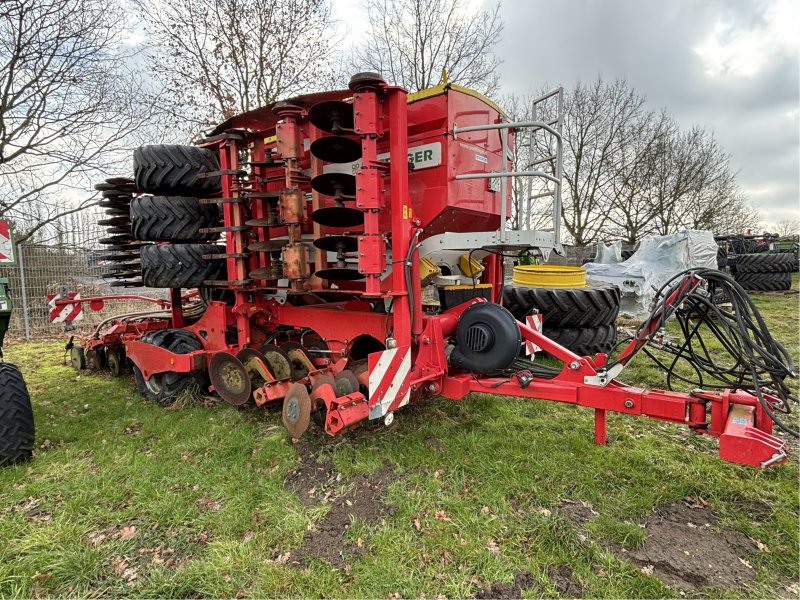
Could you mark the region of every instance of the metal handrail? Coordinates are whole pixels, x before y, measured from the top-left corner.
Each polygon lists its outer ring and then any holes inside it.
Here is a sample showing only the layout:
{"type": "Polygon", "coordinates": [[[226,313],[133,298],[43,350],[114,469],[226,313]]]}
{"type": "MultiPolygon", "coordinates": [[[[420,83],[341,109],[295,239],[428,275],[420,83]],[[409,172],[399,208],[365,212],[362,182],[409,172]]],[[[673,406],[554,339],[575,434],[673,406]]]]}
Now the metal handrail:
{"type": "MultiPolygon", "coordinates": [[[[555,187],[553,193],[553,242],[556,247],[560,246],[561,191],[563,143],[562,135],[563,97],[563,88],[558,88],[534,100],[533,109],[535,118],[537,104],[551,97],[558,95],[558,118],[548,122],[536,120],[509,122],[461,127],[454,123],[453,128],[453,138],[457,139],[459,133],[494,130],[501,130],[501,168],[501,172],[483,173],[473,173],[456,175],[455,180],[500,178],[501,205],[499,239],[501,243],[506,241],[505,224],[507,216],[506,211],[507,181],[508,177],[541,177],[554,183],[555,187]],[[556,139],[556,154],[528,163],[528,169],[549,160],[556,160],[555,175],[536,170],[507,171],[508,143],[508,132],[513,129],[531,129],[531,148],[533,148],[533,133],[541,129],[551,134],[556,139]],[[557,129],[552,128],[557,124],[557,129]]],[[[530,211],[530,202],[533,198],[532,193],[532,179],[528,179],[527,215],[530,211]]],[[[520,228],[522,219],[521,202],[518,208],[518,228],[520,228]]],[[[540,194],[535,197],[550,196],[551,192],[540,194]]]]}

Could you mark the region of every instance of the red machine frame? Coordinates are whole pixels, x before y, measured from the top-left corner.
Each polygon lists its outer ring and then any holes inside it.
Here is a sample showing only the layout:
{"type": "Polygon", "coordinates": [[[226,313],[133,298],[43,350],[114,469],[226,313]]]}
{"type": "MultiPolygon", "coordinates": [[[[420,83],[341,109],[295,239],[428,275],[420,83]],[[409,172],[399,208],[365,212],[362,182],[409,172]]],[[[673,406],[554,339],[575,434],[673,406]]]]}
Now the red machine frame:
{"type": "MultiPolygon", "coordinates": [[[[680,393],[631,387],[617,381],[607,367],[607,355],[579,356],[520,322],[521,335],[564,363],[562,370],[550,379],[522,373],[509,377],[489,377],[461,371],[449,366],[445,348],[466,309],[483,298],[476,298],[438,314],[424,314],[421,301],[419,239],[434,233],[414,210],[409,193],[409,108],[406,91],[374,79],[355,81],[351,90],[304,96],[236,117],[221,125],[202,145],[219,152],[222,193],[210,201],[220,204],[224,225],[227,280],[207,283],[230,291],[234,302],[210,301],[201,318],[186,324],[183,310],[192,297],[173,289],[170,302],[156,301],[170,313],[141,319],[120,319],[85,341],[85,348],[120,346],[146,379],[161,372],[204,372],[214,355],[258,347],[277,327],[297,333],[310,331],[327,345],[328,354],[311,360],[301,384],[311,388],[311,401],[325,405],[324,430],[334,436],[367,419],[383,419],[388,424],[399,407],[434,394],[457,400],[472,392],[566,402],[595,409],[595,442],[606,444],[606,411],[646,416],[688,426],[692,431],[720,438],[720,457],[731,462],[764,467],[787,460],[783,441],[772,436],[772,422],[756,398],[742,391],[680,393]],[[318,102],[352,98],[355,134],[361,145],[361,163],[356,172],[356,206],[364,212],[364,228],[358,235],[358,270],[367,278],[363,284],[340,284],[335,290],[309,271],[309,261],[319,270],[327,265],[327,254],[316,248],[311,262],[304,236],[344,231],[310,222],[309,213],[322,207],[325,201],[309,185],[310,177],[323,173],[324,163],[304,149],[305,138],[312,143],[324,135],[308,121],[308,109],[318,102]],[[339,396],[325,378],[347,369],[355,341],[368,335],[384,348],[370,353],[358,381],[370,392],[355,391],[339,396]],[[166,328],[184,328],[202,340],[203,350],[178,355],[140,340],[144,333],[166,328]],[[272,254],[247,251],[255,243],[265,243],[278,238],[287,242],[282,251],[283,275],[290,285],[254,280],[249,274],[271,269],[272,254]],[[247,219],[266,219],[276,207],[282,217],[277,225],[249,230],[247,219]],[[325,299],[317,305],[286,301],[288,297],[325,299]],[[389,161],[379,160],[378,145],[388,146],[389,161]],[[239,161],[248,153],[248,173],[239,161]],[[225,334],[235,327],[236,343],[225,334]],[[375,312],[380,305],[392,309],[375,312]],[[311,191],[311,202],[302,199],[311,191]]],[[[253,392],[256,404],[279,400],[291,393],[297,381],[276,380],[262,364],[265,383],[253,392]]],[[[492,299],[497,297],[504,278],[496,253],[485,256],[483,281],[492,284],[492,299]]],[[[56,306],[81,302],[97,308],[112,297],[55,300],[56,306]]],[[[619,356],[627,362],[642,342],[635,340],[619,356]]],[[[503,195],[499,203],[510,203],[510,194],[503,195]]],[[[477,167],[478,172],[489,173],[489,167],[477,167]]],[[[425,106],[412,105],[418,114],[425,106]]]]}

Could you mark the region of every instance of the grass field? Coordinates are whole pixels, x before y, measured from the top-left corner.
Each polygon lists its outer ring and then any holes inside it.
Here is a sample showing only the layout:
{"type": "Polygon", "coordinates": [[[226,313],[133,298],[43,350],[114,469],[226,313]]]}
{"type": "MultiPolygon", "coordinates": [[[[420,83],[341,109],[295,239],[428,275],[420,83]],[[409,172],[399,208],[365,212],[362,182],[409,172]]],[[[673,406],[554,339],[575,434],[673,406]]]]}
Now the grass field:
{"type": "MultiPolygon", "coordinates": [[[[392,428],[367,428],[333,440],[312,429],[298,445],[287,439],[277,410],[236,409],[208,398],[166,410],[137,396],[130,375],[117,380],[101,374],[79,374],[62,364],[62,343],[10,344],[6,359],[21,366],[28,382],[37,418],[37,452],[32,462],[0,471],[0,597],[62,596],[217,597],[449,597],[490,596],[679,597],[769,597],[798,594],[798,465],[795,451],[789,464],[765,471],[724,463],[716,456],[717,440],[690,434],[681,427],[616,415],[609,417],[609,446],[593,445],[591,411],[552,403],[474,395],[458,403],[438,398],[400,411],[392,428]]],[[[756,298],[776,337],[798,353],[798,295],[761,295],[756,298]]],[[[621,379],[654,387],[663,386],[663,376],[642,357],[621,379]]]]}

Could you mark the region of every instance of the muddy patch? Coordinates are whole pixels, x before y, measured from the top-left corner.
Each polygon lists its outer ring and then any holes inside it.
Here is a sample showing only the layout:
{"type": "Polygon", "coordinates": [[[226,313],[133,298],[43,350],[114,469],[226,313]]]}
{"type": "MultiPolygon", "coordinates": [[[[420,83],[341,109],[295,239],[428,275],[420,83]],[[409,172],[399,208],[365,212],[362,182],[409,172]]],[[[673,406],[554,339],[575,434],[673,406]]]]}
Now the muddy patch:
{"type": "Polygon", "coordinates": [[[312,455],[305,453],[300,465],[287,476],[286,487],[298,494],[304,505],[311,506],[324,503],[330,505],[330,509],[324,517],[311,525],[305,533],[302,545],[290,553],[288,563],[297,567],[304,566],[307,558],[312,556],[323,559],[338,568],[345,566],[345,558],[368,552],[361,538],[345,547],[344,536],[355,519],[367,524],[378,522],[384,515],[393,515],[396,509],[383,503],[382,499],[390,483],[397,478],[391,467],[385,466],[373,473],[361,475],[345,480],[336,471],[332,461],[319,461],[312,455]]]}
{"type": "MultiPolygon", "coordinates": [[[[756,550],[755,544],[742,533],[728,529],[720,529],[716,516],[701,499],[691,497],[681,501],[665,506],[650,517],[641,525],[646,535],[643,545],[637,549],[626,549],[607,542],[601,544],[621,559],[630,561],[637,565],[643,573],[657,576],[666,584],[684,592],[695,591],[705,587],[736,588],[754,580],[756,574],[748,559],[756,550]]],[[[582,501],[564,501],[558,511],[579,530],[585,529],[585,525],[598,515],[590,503],[582,501]]],[[[551,578],[556,584],[556,579],[551,572],[551,578]]]]}
{"type": "Polygon", "coordinates": [[[580,597],[583,593],[583,588],[581,584],[575,580],[573,571],[571,567],[564,565],[559,566],[553,566],[548,568],[548,575],[556,590],[560,596],[571,597],[580,597]]]}
{"type": "Polygon", "coordinates": [[[581,529],[590,521],[597,517],[598,513],[593,508],[592,504],[587,501],[564,500],[557,511],[577,528],[581,529]]]}
{"type": "Polygon", "coordinates": [[[335,483],[341,480],[341,476],[337,474],[332,461],[328,458],[317,459],[315,453],[317,449],[310,445],[298,445],[297,449],[301,456],[301,460],[297,467],[289,472],[286,479],[285,487],[297,494],[304,506],[312,506],[327,498],[331,494],[331,490],[335,483]]]}
{"type": "Polygon", "coordinates": [[[473,597],[477,599],[521,599],[523,591],[537,586],[536,582],[532,574],[527,573],[518,573],[515,577],[513,583],[505,583],[495,582],[488,586],[477,591],[473,597]]]}
{"type": "Polygon", "coordinates": [[[644,572],[652,572],[669,585],[683,591],[692,591],[705,587],[735,588],[752,581],[755,577],[755,572],[747,559],[756,549],[754,545],[745,535],[733,530],[719,530],[716,516],[708,508],[693,508],[681,501],[664,508],[645,522],[644,527],[647,537],[641,548],[621,554],[641,566],[644,572]]]}

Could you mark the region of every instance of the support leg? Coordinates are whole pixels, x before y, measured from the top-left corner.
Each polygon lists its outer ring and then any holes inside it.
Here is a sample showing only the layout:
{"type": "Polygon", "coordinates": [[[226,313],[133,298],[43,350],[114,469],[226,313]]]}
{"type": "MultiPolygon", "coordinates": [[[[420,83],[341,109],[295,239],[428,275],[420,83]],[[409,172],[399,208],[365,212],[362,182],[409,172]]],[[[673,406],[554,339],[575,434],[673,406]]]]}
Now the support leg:
{"type": "Polygon", "coordinates": [[[596,444],[602,445],[606,445],[607,441],[606,412],[604,409],[595,409],[595,424],[594,439],[596,444]]]}

